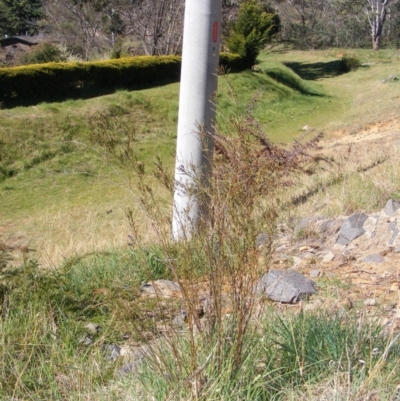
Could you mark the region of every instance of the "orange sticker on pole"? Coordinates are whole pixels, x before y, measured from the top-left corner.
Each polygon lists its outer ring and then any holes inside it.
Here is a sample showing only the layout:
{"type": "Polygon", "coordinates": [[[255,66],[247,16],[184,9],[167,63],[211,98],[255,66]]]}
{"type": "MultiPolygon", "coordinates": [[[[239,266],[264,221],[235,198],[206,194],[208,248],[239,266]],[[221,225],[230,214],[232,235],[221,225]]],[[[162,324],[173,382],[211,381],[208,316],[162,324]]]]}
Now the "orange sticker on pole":
{"type": "Polygon", "coordinates": [[[215,21],[213,24],[213,41],[214,43],[217,42],[218,38],[218,21],[215,21]]]}

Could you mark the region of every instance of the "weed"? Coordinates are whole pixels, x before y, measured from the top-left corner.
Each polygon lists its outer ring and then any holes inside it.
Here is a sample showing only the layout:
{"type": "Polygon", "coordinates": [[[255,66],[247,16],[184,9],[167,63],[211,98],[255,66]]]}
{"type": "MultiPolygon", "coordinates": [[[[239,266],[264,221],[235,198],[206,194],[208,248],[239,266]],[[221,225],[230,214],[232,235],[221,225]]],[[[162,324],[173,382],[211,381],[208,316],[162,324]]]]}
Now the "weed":
{"type": "MultiPolygon", "coordinates": [[[[162,250],[166,267],[175,281],[179,283],[183,299],[183,307],[187,317],[188,334],[186,338],[188,351],[183,352],[175,343],[181,341],[177,332],[170,328],[166,340],[175,361],[179,364],[179,375],[171,365],[172,361],[163,357],[155,345],[152,363],[161,376],[167,372],[172,381],[169,397],[177,397],[176,392],[190,384],[193,398],[202,399],[214,384],[208,378],[224,376],[226,380],[236,380],[249,351],[245,345],[250,331],[255,301],[254,285],[267,266],[259,266],[260,251],[257,247],[256,237],[261,232],[268,233],[269,239],[274,237],[277,216],[276,195],[282,183],[290,174],[297,175],[312,158],[306,151],[317,147],[321,134],[306,142],[297,141],[288,149],[281,148],[270,141],[250,113],[256,101],[254,98],[243,116],[237,115],[229,120],[230,135],[226,136],[218,132],[213,135],[216,156],[210,161],[213,172],[211,183],[206,185],[199,181],[192,166],[184,166],[185,172],[193,178],[194,186],[179,188],[190,196],[196,196],[207,209],[204,219],[200,219],[195,234],[188,236],[184,226],[180,227],[184,238],[177,243],[171,242],[170,221],[164,205],[168,197],[157,197],[149,180],[143,163],[138,160],[131,145],[133,140],[125,141],[125,147],[117,146],[115,140],[111,140],[107,127],[103,124],[96,124],[97,130],[93,140],[102,147],[111,158],[136,172],[136,181],[140,208],[145,214],[162,250]],[[207,344],[212,350],[205,358],[200,343],[207,344]]],[[[172,177],[159,159],[156,164],[155,176],[172,198],[175,187],[172,177]]],[[[271,248],[271,242],[262,250],[265,261],[269,259],[271,248]]],[[[201,133],[206,149],[207,133],[201,133]]],[[[128,213],[128,221],[134,221],[128,213]]]]}
{"type": "Polygon", "coordinates": [[[342,57],[340,65],[340,69],[342,73],[345,73],[356,70],[361,67],[361,61],[355,56],[350,56],[346,55],[342,57]]]}

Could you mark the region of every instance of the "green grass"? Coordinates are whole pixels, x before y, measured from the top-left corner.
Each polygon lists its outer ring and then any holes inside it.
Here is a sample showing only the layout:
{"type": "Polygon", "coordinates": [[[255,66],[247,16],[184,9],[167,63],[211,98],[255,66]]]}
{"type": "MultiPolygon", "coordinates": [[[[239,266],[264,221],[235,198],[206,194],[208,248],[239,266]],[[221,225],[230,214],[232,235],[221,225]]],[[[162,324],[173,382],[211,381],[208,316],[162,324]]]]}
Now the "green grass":
{"type": "MultiPolygon", "coordinates": [[[[139,283],[150,278],[167,277],[163,255],[157,247],[121,254],[95,254],[75,259],[52,271],[41,271],[31,260],[20,270],[2,271],[1,290],[2,305],[1,309],[0,374],[0,395],[1,399],[58,400],[115,400],[188,399],[191,395],[191,356],[189,333],[172,333],[173,342],[155,342],[150,356],[132,376],[120,377],[117,373],[123,361],[109,361],[101,348],[106,344],[132,345],[144,339],[135,337],[136,333],[155,330],[154,315],[159,311],[161,319],[168,307],[164,302],[144,301],[139,298],[139,283]],[[98,334],[88,333],[85,327],[88,323],[95,323],[102,326],[98,334]],[[81,340],[88,336],[92,342],[85,346],[81,340]]],[[[232,328],[236,323],[225,316],[222,337],[227,344],[222,349],[222,364],[219,368],[218,335],[208,340],[199,335],[196,341],[197,356],[201,370],[197,373],[201,386],[201,400],[289,400],[312,393],[315,400],[322,394],[337,400],[363,399],[372,391],[376,391],[380,399],[388,400],[400,378],[398,367],[400,350],[398,342],[390,343],[394,336],[375,320],[361,314],[338,312],[301,313],[279,312],[267,308],[263,316],[252,323],[243,342],[243,358],[239,368],[234,368],[232,328]],[[331,394],[342,394],[334,398],[331,394]]],[[[170,320],[177,311],[176,306],[170,304],[170,320]]]]}
{"type": "MultiPolygon", "coordinates": [[[[0,219],[4,238],[21,238],[44,254],[55,264],[74,253],[72,242],[79,243],[79,251],[90,251],[96,242],[96,249],[106,249],[107,238],[114,238],[111,247],[125,245],[127,232],[123,210],[133,205],[126,183],[126,171],[121,171],[118,166],[105,159],[102,150],[89,142],[94,120],[98,115],[118,121],[114,133],[123,144],[129,132],[135,135],[134,152],[149,167],[157,155],[172,171],[176,136],[179,83],[144,90],[124,91],[82,100],[73,100],[0,110],[0,219]],[[91,226],[93,234],[86,230],[73,228],[82,225],[82,214],[88,218],[85,227],[91,226]],[[92,238],[86,250],[81,246],[88,237],[92,238]],[[50,237],[59,245],[48,247],[50,237]],[[112,215],[105,215],[108,210],[113,210],[112,215]]],[[[230,122],[251,105],[253,114],[271,140],[285,144],[306,133],[341,131],[351,133],[372,122],[396,115],[395,105],[398,94],[397,82],[382,84],[381,80],[392,74],[398,74],[399,58],[396,52],[389,50],[378,52],[363,50],[337,50],[309,52],[285,52],[278,49],[262,53],[256,70],[220,77],[219,84],[217,125],[222,132],[229,130],[230,122]],[[344,54],[359,58],[365,65],[356,71],[340,75],[340,59],[344,54]]]]}
{"type": "MultiPolygon", "coordinates": [[[[237,200],[230,191],[242,181],[231,179],[234,168],[223,170],[220,191],[214,196],[214,233],[171,246],[163,215],[156,212],[154,221],[135,214],[135,180],[129,183],[129,173],[90,139],[101,128],[121,149],[134,132],[133,148],[139,160],[148,166],[158,154],[169,171],[174,163],[179,84],[144,90],[120,92],[95,98],[0,110],[0,160],[2,178],[0,189],[0,398],[6,400],[45,400],[94,401],[188,399],[211,400],[366,400],[374,391],[376,399],[389,400],[399,380],[399,347],[395,331],[369,316],[327,306],[327,311],[290,313],[290,308],[273,309],[260,303],[260,315],[246,323],[253,294],[251,276],[268,267],[260,263],[254,239],[260,231],[274,232],[275,214],[264,213],[262,218],[256,218],[263,203],[247,201],[258,192],[249,189],[237,200]],[[124,360],[110,361],[101,347],[114,343],[128,348],[150,340],[154,348],[150,358],[130,376],[120,377],[117,373],[124,360]],[[174,279],[179,278],[186,291],[186,301],[140,297],[140,284],[151,279],[174,279]],[[204,332],[190,320],[202,291],[213,295],[204,332]],[[127,234],[135,234],[128,223],[127,208],[133,206],[132,222],[137,223],[147,245],[127,247],[127,234]],[[189,316],[183,331],[168,324],[184,306],[189,316]],[[156,246],[150,233],[152,222],[163,233],[156,246]],[[84,325],[94,322],[102,327],[98,334],[89,334],[84,325]],[[88,335],[91,341],[87,346],[81,340],[88,335]],[[24,245],[38,249],[34,252],[27,251],[24,245]],[[20,251],[19,259],[8,259],[20,251]]],[[[397,82],[382,87],[381,79],[399,70],[399,57],[391,52],[350,51],[367,65],[348,74],[338,75],[341,50],[321,52],[264,52],[257,70],[220,77],[218,99],[218,129],[230,135],[234,120],[245,115],[250,103],[253,114],[274,142],[290,143],[308,125],[312,134],[324,130],[333,136],[338,129],[347,132],[398,112],[393,105],[398,92],[397,82]],[[371,102],[379,97],[379,105],[371,109],[371,102]]],[[[326,202],[325,214],[379,207],[385,198],[399,189],[396,158],[367,170],[360,169],[360,159],[370,164],[389,153],[375,154],[373,145],[354,154],[354,160],[332,163],[331,171],[317,171],[295,185],[301,191],[320,188],[304,206],[308,214],[317,203],[326,202]]],[[[321,297],[335,298],[345,284],[322,279],[318,281],[321,297]]],[[[231,154],[243,152],[238,177],[243,178],[247,153],[232,141],[231,154]]],[[[272,203],[275,198],[273,175],[269,176],[265,199],[272,203]]],[[[152,177],[148,182],[157,196],[166,196],[152,177]]],[[[278,192],[284,204],[294,193],[278,192]]],[[[337,157],[339,145],[327,149],[337,157]]],[[[250,176],[263,190],[262,180],[250,176]]]]}

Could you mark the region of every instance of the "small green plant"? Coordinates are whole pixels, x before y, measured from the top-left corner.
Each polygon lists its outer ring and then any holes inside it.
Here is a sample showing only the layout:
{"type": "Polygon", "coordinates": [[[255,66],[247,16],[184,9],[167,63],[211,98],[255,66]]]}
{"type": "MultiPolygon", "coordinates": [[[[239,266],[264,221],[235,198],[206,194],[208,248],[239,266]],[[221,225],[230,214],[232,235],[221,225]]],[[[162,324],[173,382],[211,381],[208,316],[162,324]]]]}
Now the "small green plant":
{"type": "Polygon", "coordinates": [[[68,61],[64,57],[63,52],[55,45],[47,42],[43,42],[36,46],[29,52],[24,55],[21,59],[21,64],[40,64],[52,62],[63,62],[68,61]]]}

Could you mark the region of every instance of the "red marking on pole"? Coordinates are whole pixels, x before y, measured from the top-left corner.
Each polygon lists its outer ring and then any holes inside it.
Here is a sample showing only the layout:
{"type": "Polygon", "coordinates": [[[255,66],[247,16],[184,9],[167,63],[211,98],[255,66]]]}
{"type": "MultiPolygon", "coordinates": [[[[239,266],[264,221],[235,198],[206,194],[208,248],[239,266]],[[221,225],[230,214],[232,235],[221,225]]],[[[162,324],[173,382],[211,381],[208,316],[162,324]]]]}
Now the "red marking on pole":
{"type": "Polygon", "coordinates": [[[217,42],[218,36],[218,23],[216,20],[213,24],[213,41],[214,43],[217,42]]]}

